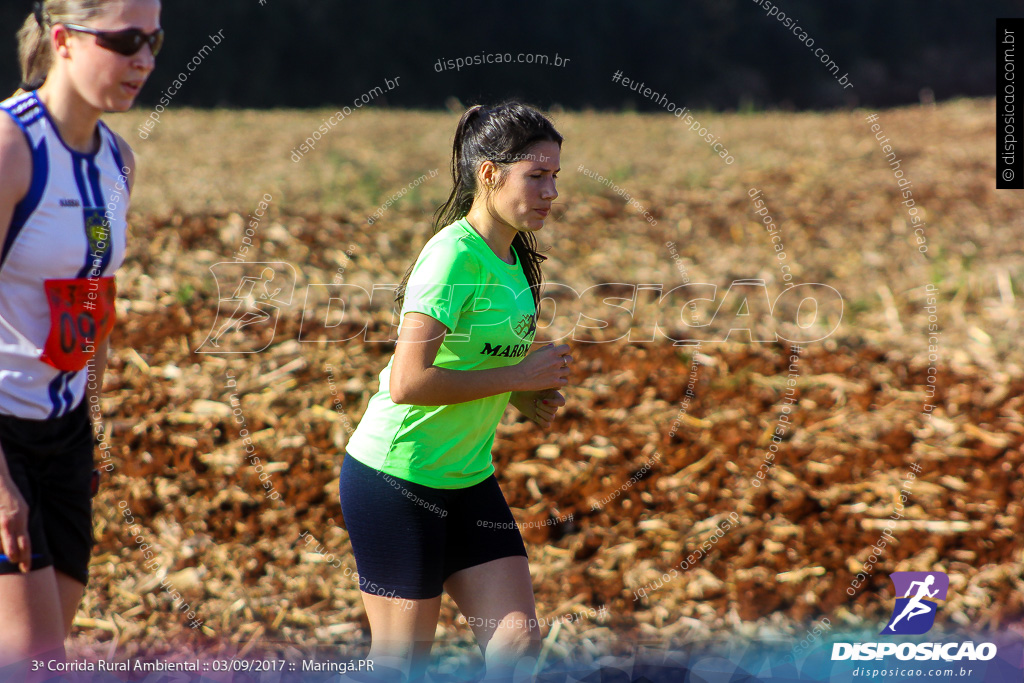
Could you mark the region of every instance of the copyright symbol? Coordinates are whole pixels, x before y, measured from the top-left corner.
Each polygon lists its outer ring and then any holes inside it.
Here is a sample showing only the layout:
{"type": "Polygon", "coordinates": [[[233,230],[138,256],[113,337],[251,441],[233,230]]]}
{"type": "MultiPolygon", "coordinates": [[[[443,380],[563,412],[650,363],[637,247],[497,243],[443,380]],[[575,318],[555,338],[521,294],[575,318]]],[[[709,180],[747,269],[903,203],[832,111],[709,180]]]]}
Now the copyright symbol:
{"type": "Polygon", "coordinates": [[[1011,181],[1014,177],[1014,173],[1012,169],[1006,168],[1002,173],[1002,177],[1004,181],[1011,181]]]}

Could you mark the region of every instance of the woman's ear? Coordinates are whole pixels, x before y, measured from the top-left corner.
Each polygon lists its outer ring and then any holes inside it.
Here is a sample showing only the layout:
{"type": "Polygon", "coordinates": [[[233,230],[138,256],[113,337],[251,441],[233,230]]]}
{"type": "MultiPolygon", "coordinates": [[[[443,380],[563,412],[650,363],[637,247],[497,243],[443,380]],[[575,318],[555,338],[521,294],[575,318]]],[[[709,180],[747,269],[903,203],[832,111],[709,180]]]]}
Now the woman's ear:
{"type": "Polygon", "coordinates": [[[54,54],[60,57],[65,58],[69,57],[68,40],[70,36],[70,31],[64,26],[60,24],[55,24],[50,29],[50,39],[54,54]]]}
{"type": "Polygon", "coordinates": [[[497,183],[500,171],[495,163],[489,160],[485,160],[481,164],[478,171],[478,179],[481,186],[489,190],[493,189],[497,183]]]}

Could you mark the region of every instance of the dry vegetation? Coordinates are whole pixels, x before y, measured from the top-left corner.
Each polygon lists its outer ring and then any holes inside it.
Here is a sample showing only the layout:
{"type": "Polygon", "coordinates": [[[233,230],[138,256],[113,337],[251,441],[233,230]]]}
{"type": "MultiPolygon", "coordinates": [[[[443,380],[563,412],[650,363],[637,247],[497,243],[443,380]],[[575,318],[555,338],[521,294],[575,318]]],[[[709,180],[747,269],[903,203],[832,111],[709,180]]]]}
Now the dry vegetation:
{"type": "MultiPolygon", "coordinates": [[[[682,278],[664,243],[676,242],[690,280],[726,287],[735,279],[763,278],[773,299],[782,289],[773,245],[752,212],[748,189],[763,189],[797,281],[827,283],[841,293],[846,305],[839,329],[825,341],[804,345],[792,422],[765,486],[751,484],[779,418],[788,364],[788,343],[706,343],[699,350],[659,343],[574,341],[575,368],[566,408],[548,434],[508,413],[494,447],[501,485],[521,522],[573,514],[573,521],[526,530],[540,617],[605,607],[608,617],[545,627],[551,654],[595,652],[588,643],[799,633],[825,615],[838,627],[868,626],[887,618],[893,597],[888,571],[940,569],[951,576],[949,608],[940,611],[940,624],[1009,628],[1024,615],[1024,483],[1024,384],[1020,343],[1024,194],[994,190],[993,100],[977,100],[881,112],[879,121],[896,148],[927,220],[928,258],[919,255],[891,173],[862,113],[705,115],[736,159],[728,167],[693,133],[670,116],[558,114],[555,121],[564,135],[559,214],[542,232],[547,280],[583,288],[601,282],[679,284],[682,278]],[[845,594],[898,500],[910,464],[921,466],[895,537],[855,599],[845,594]],[[921,416],[928,365],[923,289],[932,283],[939,291],[938,407],[929,421],[921,416]],[[643,601],[632,593],[684,559],[733,511],[740,518],[704,559],[643,601]],[[576,171],[580,164],[619,183],[658,218],[652,228],[616,193],[576,171]],[[593,509],[657,454],[651,470],[608,503],[593,509]],[[682,408],[691,366],[696,373],[695,398],[682,408]]],[[[366,343],[298,343],[306,284],[331,282],[354,244],[344,283],[396,283],[428,235],[429,213],[445,198],[453,114],[365,111],[341,122],[298,164],[288,157],[327,112],[168,112],[149,141],[133,135],[145,110],[113,118],[113,126],[131,140],[139,161],[128,261],[119,278],[119,319],[102,408],[116,463],[96,501],[93,575],[75,631],[75,651],[120,658],[142,652],[357,652],[368,631],[356,585],[299,538],[306,531],[354,570],[338,501],[339,457],[351,425],[358,422],[393,347],[366,343]],[[284,310],[270,348],[252,356],[195,354],[215,319],[218,301],[210,265],[230,259],[241,243],[243,222],[266,192],[274,196],[248,260],[290,262],[298,273],[293,307],[284,310]],[[245,454],[228,396],[237,391],[246,422],[281,500],[268,500],[245,454]],[[118,511],[121,500],[132,509],[161,566],[148,570],[118,511]],[[435,167],[442,173],[407,194],[372,227],[365,219],[394,192],[435,167]],[[167,577],[206,623],[191,630],[159,583],[167,577]]],[[[437,636],[453,651],[472,637],[446,597],[437,636]]],[[[368,317],[378,331],[388,317],[368,317]]]]}

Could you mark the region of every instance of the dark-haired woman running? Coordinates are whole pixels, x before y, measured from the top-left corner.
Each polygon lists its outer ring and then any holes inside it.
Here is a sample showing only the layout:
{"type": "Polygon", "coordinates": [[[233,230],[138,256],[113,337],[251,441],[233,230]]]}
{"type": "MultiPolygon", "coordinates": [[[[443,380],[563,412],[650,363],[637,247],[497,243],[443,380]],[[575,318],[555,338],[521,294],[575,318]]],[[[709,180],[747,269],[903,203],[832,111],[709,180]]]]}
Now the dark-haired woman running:
{"type": "Polygon", "coordinates": [[[571,359],[568,345],[534,344],[541,271],[534,233],[541,230],[554,202],[562,138],[547,118],[526,104],[508,103],[491,108],[474,106],[462,116],[455,135],[452,164],[453,192],[435,216],[434,234],[404,277],[396,298],[402,311],[395,353],[380,375],[380,389],[372,398],[346,449],[340,484],[342,509],[357,564],[358,579],[372,634],[370,655],[379,676],[383,665],[416,679],[421,676],[434,638],[442,592],[447,590],[469,622],[485,655],[488,679],[507,679],[521,660],[535,656],[541,642],[525,545],[495,476],[490,452],[498,423],[509,402],[537,424],[547,427],[564,399],[557,389],[566,385],[571,359]]]}

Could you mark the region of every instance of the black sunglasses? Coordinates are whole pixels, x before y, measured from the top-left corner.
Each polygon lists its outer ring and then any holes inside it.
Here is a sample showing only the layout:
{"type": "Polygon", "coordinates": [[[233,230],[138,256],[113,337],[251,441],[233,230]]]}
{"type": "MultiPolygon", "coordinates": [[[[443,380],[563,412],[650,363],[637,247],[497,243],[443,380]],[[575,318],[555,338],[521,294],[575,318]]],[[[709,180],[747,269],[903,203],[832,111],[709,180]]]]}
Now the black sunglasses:
{"type": "Polygon", "coordinates": [[[154,57],[159,53],[164,41],[164,32],[162,28],[150,33],[146,33],[137,28],[133,28],[116,31],[103,31],[74,24],[61,24],[69,30],[96,36],[97,44],[106,49],[111,50],[125,56],[132,56],[139,52],[145,44],[148,44],[154,57]]]}

